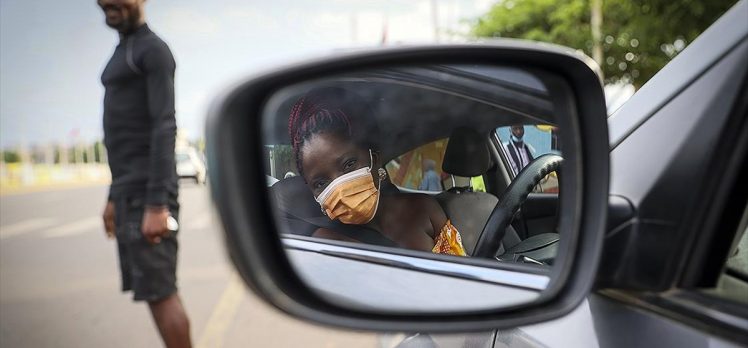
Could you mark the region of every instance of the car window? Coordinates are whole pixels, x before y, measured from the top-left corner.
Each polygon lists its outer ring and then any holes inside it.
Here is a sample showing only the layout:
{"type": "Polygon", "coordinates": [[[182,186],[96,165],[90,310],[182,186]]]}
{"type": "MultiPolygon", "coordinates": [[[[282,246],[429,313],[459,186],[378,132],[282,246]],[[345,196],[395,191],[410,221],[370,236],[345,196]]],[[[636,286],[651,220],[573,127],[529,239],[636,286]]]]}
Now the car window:
{"type": "Polygon", "coordinates": [[[429,143],[407,152],[389,161],[385,167],[390,177],[391,182],[401,189],[431,192],[441,192],[454,187],[470,187],[477,192],[486,192],[482,175],[470,178],[452,175],[443,170],[444,156],[449,139],[445,138],[429,143]]]}
{"type": "MultiPolygon", "coordinates": [[[[558,139],[558,132],[556,127],[550,125],[546,125],[524,124],[526,125],[518,125],[504,126],[496,128],[495,133],[502,144],[501,151],[506,163],[507,169],[513,179],[522,169],[534,159],[545,154],[561,154],[558,139]]],[[[534,190],[534,192],[545,192],[549,193],[558,192],[558,175],[554,172],[544,178],[534,190]]]]}
{"type": "Polygon", "coordinates": [[[189,155],[188,155],[184,153],[179,153],[175,155],[175,158],[177,162],[184,162],[189,161],[189,155]]]}
{"type": "Polygon", "coordinates": [[[264,154],[266,162],[266,173],[269,182],[272,181],[268,178],[273,178],[277,180],[282,180],[297,176],[296,162],[290,145],[278,144],[280,145],[265,146],[265,152],[264,154]]]}
{"type": "Polygon", "coordinates": [[[386,166],[391,182],[401,188],[415,190],[440,192],[444,190],[444,182],[448,175],[443,171],[442,167],[446,145],[449,139],[442,139],[426,144],[407,152],[388,162],[386,166]]]}
{"type": "MultiPolygon", "coordinates": [[[[505,179],[490,171],[498,165],[492,136],[497,127],[515,124],[531,124],[534,119],[549,125],[558,113],[542,77],[521,69],[504,67],[423,65],[418,67],[400,66],[352,71],[288,86],[276,91],[263,109],[262,139],[265,162],[262,167],[266,175],[279,180],[270,188],[280,233],[285,236],[309,238],[316,243],[359,243],[391,248],[393,252],[417,252],[421,257],[432,258],[434,254],[468,256],[494,260],[493,254],[502,254],[512,262],[551,265],[557,249],[551,247],[521,260],[506,252],[510,245],[522,249],[521,241],[545,234],[551,246],[562,237],[557,232],[557,203],[552,199],[527,205],[519,229],[495,229],[497,235],[487,239],[499,243],[477,245],[484,227],[502,194],[526,195],[524,188],[505,193],[505,179]],[[487,186],[497,190],[485,195],[487,186]],[[478,247],[485,249],[481,254],[473,253],[478,247]],[[432,88],[437,81],[440,88],[432,88]]],[[[539,165],[545,168],[557,168],[559,157],[545,157],[539,165]]],[[[541,179],[528,175],[535,187],[541,179]]],[[[512,210],[519,210],[518,203],[513,203],[512,210]]]]}
{"type": "MultiPolygon", "coordinates": [[[[571,230],[558,228],[561,202],[556,194],[530,198],[527,188],[538,186],[543,174],[559,168],[563,159],[560,154],[535,159],[537,174],[526,170],[522,175],[523,185],[507,185],[506,177],[498,171],[504,163],[497,157],[494,133],[498,128],[520,123],[541,153],[552,153],[554,129],[531,124],[550,124],[574,115],[557,106],[554,96],[562,92],[544,83],[558,79],[556,75],[508,66],[472,65],[395,65],[372,68],[343,70],[332,75],[294,83],[271,92],[261,110],[260,139],[265,162],[253,168],[281,181],[266,178],[267,194],[273,209],[271,217],[293,267],[310,271],[311,289],[352,298],[365,305],[368,293],[325,287],[333,282],[317,276],[327,265],[303,263],[304,255],[315,253],[330,255],[330,266],[340,265],[343,258],[366,254],[360,264],[367,267],[370,262],[425,267],[474,280],[473,274],[460,274],[457,267],[474,266],[490,269],[523,265],[545,271],[527,298],[498,298],[511,304],[532,301],[550,284],[560,243],[571,230]],[[296,173],[295,177],[285,178],[286,172],[296,173]],[[499,197],[512,197],[504,200],[499,206],[499,197]]],[[[353,281],[352,289],[371,280],[372,272],[355,270],[355,274],[367,277],[358,279],[338,277],[338,272],[325,274],[337,281],[353,281]]],[[[414,302],[409,301],[390,308],[411,308],[414,302]]],[[[414,288],[422,283],[414,279],[414,288]]]]}

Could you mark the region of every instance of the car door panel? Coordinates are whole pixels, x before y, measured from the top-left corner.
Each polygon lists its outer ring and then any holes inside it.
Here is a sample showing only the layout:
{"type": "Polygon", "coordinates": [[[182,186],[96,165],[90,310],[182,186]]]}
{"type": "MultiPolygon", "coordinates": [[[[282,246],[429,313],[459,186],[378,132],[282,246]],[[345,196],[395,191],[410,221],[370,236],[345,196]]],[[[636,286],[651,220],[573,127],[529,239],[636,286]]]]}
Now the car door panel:
{"type": "Polygon", "coordinates": [[[521,210],[521,218],[524,223],[526,232],[525,238],[545,233],[555,233],[557,224],[558,194],[550,193],[531,193],[523,204],[521,210]]]}
{"type": "Polygon", "coordinates": [[[595,331],[601,347],[673,347],[694,348],[741,347],[736,343],[731,342],[673,320],[669,320],[657,313],[626,305],[604,296],[594,294],[589,297],[589,302],[595,331]]]}
{"type": "MultiPolygon", "coordinates": [[[[624,244],[605,243],[601,265],[612,265],[615,270],[600,268],[600,280],[608,282],[615,276],[618,286],[631,289],[656,287],[663,290],[671,285],[677,263],[662,264],[662,260],[672,260],[675,253],[683,252],[685,246],[670,242],[674,239],[686,244],[689,238],[674,236],[684,231],[681,223],[687,219],[697,203],[703,182],[702,178],[709,173],[711,160],[716,156],[715,150],[740,87],[746,76],[746,60],[748,56],[748,40],[744,40],[721,60],[659,109],[646,123],[639,127],[611,152],[611,194],[620,195],[631,201],[637,213],[637,225],[626,231],[637,234],[632,243],[624,244]],[[618,253],[621,259],[611,261],[606,259],[618,253]],[[607,252],[616,248],[625,248],[623,253],[607,252]],[[651,264],[661,265],[652,269],[651,264]]],[[[628,103],[636,103],[637,94],[628,103]]],[[[642,94],[639,99],[647,97],[642,94]]]]}
{"type": "MultiPolygon", "coordinates": [[[[554,347],[607,347],[604,345],[600,345],[593,325],[594,317],[587,299],[567,315],[558,319],[544,323],[520,327],[516,335],[520,335],[527,336],[538,344],[535,346],[554,347]]],[[[513,344],[509,347],[515,347],[513,344]]]]}
{"type": "MultiPolygon", "coordinates": [[[[454,348],[493,348],[496,337],[496,331],[485,332],[460,334],[436,334],[418,333],[414,334],[396,333],[384,334],[380,336],[381,347],[408,348],[439,348],[443,347],[454,348]]],[[[526,347],[534,347],[532,346],[523,346],[526,347]]]]}

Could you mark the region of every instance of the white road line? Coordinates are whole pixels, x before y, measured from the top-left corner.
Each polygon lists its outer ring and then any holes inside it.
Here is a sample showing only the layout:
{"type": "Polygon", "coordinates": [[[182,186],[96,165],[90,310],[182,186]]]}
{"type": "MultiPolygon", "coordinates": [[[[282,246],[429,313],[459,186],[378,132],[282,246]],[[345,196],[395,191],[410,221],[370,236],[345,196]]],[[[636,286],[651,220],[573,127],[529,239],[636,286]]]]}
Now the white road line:
{"type": "Polygon", "coordinates": [[[226,334],[230,326],[233,322],[240,304],[245,297],[246,293],[244,285],[238,274],[232,272],[229,282],[220,299],[214,308],[213,312],[210,317],[195,348],[221,348],[226,334]]]}
{"type": "MultiPolygon", "coordinates": [[[[42,238],[57,238],[77,235],[93,231],[95,230],[103,233],[103,223],[100,216],[93,216],[62,225],[51,228],[45,231],[42,238]]],[[[191,229],[207,229],[211,227],[212,223],[212,215],[208,212],[200,214],[195,218],[188,222],[184,227],[191,229]]],[[[53,221],[50,221],[49,223],[37,226],[36,225],[32,226],[37,230],[41,227],[47,227],[51,226],[53,221]]]]}
{"type": "Polygon", "coordinates": [[[4,239],[15,236],[24,234],[25,233],[37,231],[53,225],[57,221],[50,218],[35,218],[30,220],[26,220],[13,224],[5,226],[0,226],[0,239],[4,239]]]}
{"type": "Polygon", "coordinates": [[[211,213],[207,212],[204,212],[194,219],[187,221],[186,228],[193,229],[207,229],[211,227],[213,221],[211,213]]]}
{"type": "Polygon", "coordinates": [[[95,216],[82,219],[47,230],[42,237],[47,238],[53,238],[70,236],[84,233],[92,231],[98,228],[103,234],[104,225],[101,217],[95,216]]]}

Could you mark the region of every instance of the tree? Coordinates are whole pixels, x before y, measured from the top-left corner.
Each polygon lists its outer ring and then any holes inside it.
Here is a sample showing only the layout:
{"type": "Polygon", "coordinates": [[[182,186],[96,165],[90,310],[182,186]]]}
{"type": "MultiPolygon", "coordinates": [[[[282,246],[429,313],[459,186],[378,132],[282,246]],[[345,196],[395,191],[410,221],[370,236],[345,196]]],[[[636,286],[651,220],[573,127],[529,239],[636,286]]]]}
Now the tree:
{"type": "Polygon", "coordinates": [[[18,152],[14,151],[4,151],[2,152],[3,160],[5,163],[17,163],[21,161],[21,158],[18,152]]]}
{"type": "MultiPolygon", "coordinates": [[[[736,0],[712,0],[708,1],[682,0],[603,0],[602,45],[604,59],[602,67],[606,83],[612,83],[623,80],[633,83],[637,88],[648,80],[734,4],[736,0]]],[[[505,0],[497,3],[488,12],[473,23],[472,34],[478,37],[497,37],[518,38],[555,43],[581,50],[591,56],[593,44],[590,23],[590,0],[505,0]]]]}

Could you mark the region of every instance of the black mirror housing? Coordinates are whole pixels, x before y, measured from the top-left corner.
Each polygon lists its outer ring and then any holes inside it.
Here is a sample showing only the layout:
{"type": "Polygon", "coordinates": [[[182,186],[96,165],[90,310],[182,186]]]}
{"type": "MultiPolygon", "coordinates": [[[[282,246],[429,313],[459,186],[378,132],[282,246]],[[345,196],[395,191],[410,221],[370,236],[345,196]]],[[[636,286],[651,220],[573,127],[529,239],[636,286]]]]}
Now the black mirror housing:
{"type": "Polygon", "coordinates": [[[323,324],[363,330],[421,332],[461,332],[508,328],[542,322],[563,316],[577,307],[589,292],[596,274],[606,222],[609,174],[608,131],[604,96],[597,66],[587,57],[573,50],[551,45],[510,40],[488,44],[410,47],[351,53],[282,69],[243,82],[219,97],[211,109],[207,125],[207,155],[211,179],[211,193],[224,228],[226,245],[232,260],[244,280],[256,294],[277,308],[293,316],[323,324]],[[432,64],[498,64],[554,73],[560,77],[571,92],[566,106],[578,117],[563,121],[566,128],[572,130],[564,135],[573,149],[564,153],[565,163],[570,163],[563,171],[566,188],[573,193],[561,197],[568,209],[563,210],[559,228],[569,231],[568,238],[562,239],[558,249],[564,251],[554,264],[554,280],[535,302],[513,307],[456,313],[425,314],[414,312],[391,313],[351,309],[332,302],[311,290],[294,271],[278,235],[266,183],[260,125],[263,106],[274,91],[294,83],[324,77],[354,69],[423,63],[432,64]]]}

